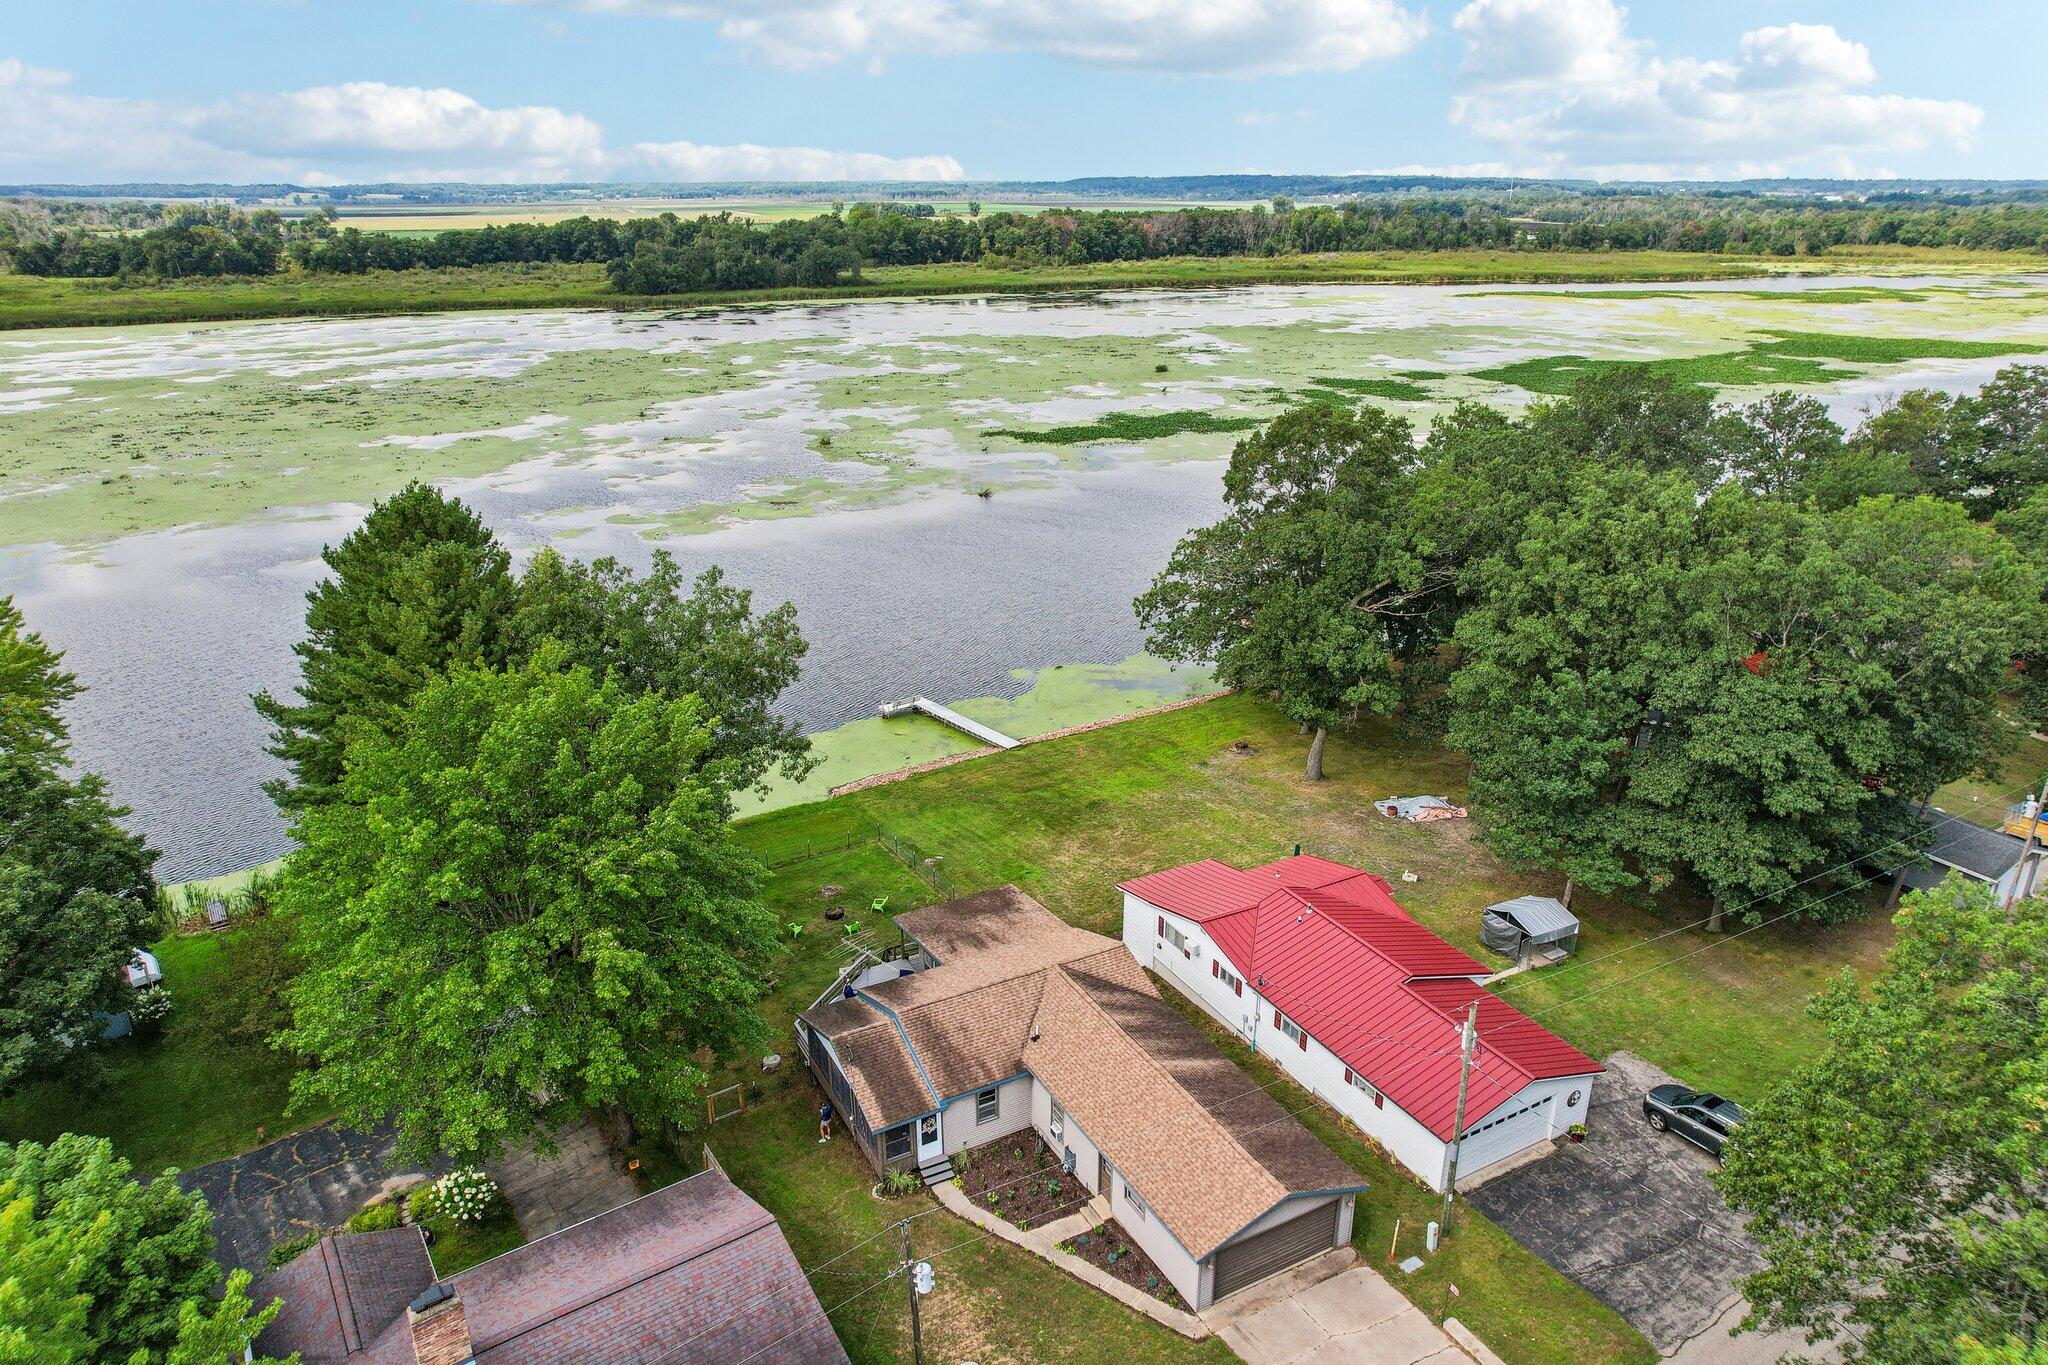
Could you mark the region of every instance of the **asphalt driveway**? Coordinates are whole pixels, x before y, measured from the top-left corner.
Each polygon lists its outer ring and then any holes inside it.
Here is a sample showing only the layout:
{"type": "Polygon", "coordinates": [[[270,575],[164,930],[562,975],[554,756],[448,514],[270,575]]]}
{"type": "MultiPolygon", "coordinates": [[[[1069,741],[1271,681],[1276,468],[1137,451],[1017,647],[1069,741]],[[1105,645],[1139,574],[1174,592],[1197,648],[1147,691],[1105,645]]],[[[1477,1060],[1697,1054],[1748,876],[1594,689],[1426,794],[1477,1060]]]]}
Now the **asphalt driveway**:
{"type": "Polygon", "coordinates": [[[213,1213],[218,1260],[226,1267],[247,1269],[259,1277],[267,1271],[269,1249],[278,1242],[342,1224],[374,1196],[436,1172],[395,1164],[395,1137],[388,1126],[365,1133],[328,1122],[275,1141],[253,1151],[183,1172],[176,1177],[180,1187],[202,1193],[213,1213]]]}
{"type": "Polygon", "coordinates": [[[1640,1099],[1650,1087],[1674,1079],[1628,1052],[1607,1057],[1608,1072],[1595,1083],[1586,1141],[1492,1180],[1467,1196],[1470,1202],[1527,1247],[1621,1314],[1667,1355],[1714,1327],[1717,1341],[1696,1343],[1721,1352],[1763,1344],[1727,1339],[1724,1312],[1736,1296],[1736,1281],[1764,1264],[1755,1245],[1711,1182],[1715,1160],[1672,1134],[1654,1132],[1641,1116],[1640,1099]]]}

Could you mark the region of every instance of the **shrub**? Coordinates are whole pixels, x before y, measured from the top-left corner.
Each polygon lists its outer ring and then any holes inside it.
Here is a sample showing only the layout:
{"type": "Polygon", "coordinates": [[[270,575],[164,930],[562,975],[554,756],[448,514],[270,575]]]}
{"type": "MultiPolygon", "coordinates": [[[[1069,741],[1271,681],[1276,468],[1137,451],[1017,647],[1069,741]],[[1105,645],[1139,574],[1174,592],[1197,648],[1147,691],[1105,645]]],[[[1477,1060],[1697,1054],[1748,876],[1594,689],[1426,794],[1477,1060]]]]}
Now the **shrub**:
{"type": "Polygon", "coordinates": [[[498,1193],[496,1185],[479,1166],[461,1167],[440,1178],[434,1185],[434,1206],[440,1212],[457,1222],[479,1222],[489,1215],[498,1193]]]}
{"type": "Polygon", "coordinates": [[[885,1175],[882,1183],[885,1194],[894,1197],[915,1193],[922,1185],[920,1177],[914,1172],[906,1170],[893,1170],[885,1175]]]}
{"type": "Polygon", "coordinates": [[[435,1186],[431,1181],[415,1187],[405,1198],[404,1205],[406,1215],[415,1223],[422,1222],[434,1212],[435,1186]]]}
{"type": "Polygon", "coordinates": [[[273,1270],[282,1267],[301,1253],[320,1241],[321,1233],[316,1229],[274,1244],[268,1254],[268,1264],[273,1270]]]}
{"type": "Polygon", "coordinates": [[[171,1016],[173,1007],[170,993],[160,983],[137,991],[129,1007],[131,1022],[137,1035],[150,1036],[160,1032],[171,1016]]]}
{"type": "Polygon", "coordinates": [[[348,1232],[357,1233],[396,1229],[401,1223],[400,1210],[395,1203],[381,1202],[368,1205],[350,1218],[345,1225],[348,1232]]]}

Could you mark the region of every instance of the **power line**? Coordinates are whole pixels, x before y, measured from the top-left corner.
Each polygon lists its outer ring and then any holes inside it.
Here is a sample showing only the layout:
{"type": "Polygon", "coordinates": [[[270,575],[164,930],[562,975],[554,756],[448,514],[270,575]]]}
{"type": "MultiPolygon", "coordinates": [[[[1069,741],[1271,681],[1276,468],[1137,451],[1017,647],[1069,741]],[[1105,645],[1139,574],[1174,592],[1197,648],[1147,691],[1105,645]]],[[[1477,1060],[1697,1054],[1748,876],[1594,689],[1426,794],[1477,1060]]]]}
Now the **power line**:
{"type": "MultiPolygon", "coordinates": [[[[1736,906],[1723,908],[1723,914],[1737,913],[1763,901],[1776,899],[1804,885],[1875,857],[1899,845],[1914,842],[1919,836],[1918,831],[1900,837],[1812,874],[1776,892],[1759,895],[1736,906]]],[[[1681,925],[1650,938],[1618,948],[1599,957],[1575,961],[1545,979],[1554,982],[1559,976],[1591,966],[1711,922],[1715,916],[1710,914],[1697,920],[1681,925]]],[[[1945,811],[1933,809],[1928,813],[1952,824],[1969,824],[1974,830],[1983,828],[1945,811]]],[[[1511,981],[1495,989],[1495,994],[1534,981],[1533,973],[1518,983],[1511,981]]],[[[1993,804],[1979,799],[1961,798],[1969,803],[1989,807],[1993,804]]]]}

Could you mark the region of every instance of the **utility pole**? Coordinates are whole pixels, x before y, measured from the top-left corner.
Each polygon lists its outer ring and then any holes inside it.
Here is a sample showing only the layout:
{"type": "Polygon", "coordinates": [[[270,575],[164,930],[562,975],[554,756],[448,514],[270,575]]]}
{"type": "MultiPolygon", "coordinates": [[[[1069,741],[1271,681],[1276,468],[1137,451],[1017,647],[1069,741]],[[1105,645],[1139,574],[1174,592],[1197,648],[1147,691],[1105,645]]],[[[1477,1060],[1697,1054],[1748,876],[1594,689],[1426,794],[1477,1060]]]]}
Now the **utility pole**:
{"type": "Polygon", "coordinates": [[[899,1223],[902,1233],[903,1273],[909,1298],[909,1314],[913,1340],[914,1365],[921,1365],[921,1329],[918,1290],[916,1284],[916,1265],[912,1256],[910,1219],[906,1218],[899,1223]]]}
{"type": "Polygon", "coordinates": [[[2021,897],[2021,885],[2024,880],[2027,884],[2027,894],[2032,895],[2035,870],[2032,859],[2040,826],[2042,807],[2048,803],[2048,779],[2044,779],[2041,793],[2033,801],[2026,834],[2019,862],[2014,871],[2012,884],[2007,893],[2002,907],[2009,917],[2016,900],[2021,897]]]}
{"type": "Polygon", "coordinates": [[[1443,1235],[1449,1234],[1457,1173],[1459,1147],[1462,1139],[1470,1073],[1476,1049],[1476,1022],[1479,1002],[1475,1000],[1470,1004],[1461,1035],[1461,1058],[1459,1082],[1441,1221],[1443,1235]]]}

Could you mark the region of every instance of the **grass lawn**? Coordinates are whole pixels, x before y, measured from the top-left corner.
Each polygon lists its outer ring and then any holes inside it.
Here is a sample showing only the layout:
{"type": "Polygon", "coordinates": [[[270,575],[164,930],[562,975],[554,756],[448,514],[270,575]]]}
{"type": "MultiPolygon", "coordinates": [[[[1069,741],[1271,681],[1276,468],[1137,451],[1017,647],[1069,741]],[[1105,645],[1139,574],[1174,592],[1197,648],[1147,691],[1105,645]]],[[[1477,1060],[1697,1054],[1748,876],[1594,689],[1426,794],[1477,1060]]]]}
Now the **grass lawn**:
{"type": "Polygon", "coordinates": [[[911,1224],[914,1255],[933,1261],[937,1287],[921,1304],[924,1358],[931,1361],[1026,1362],[1102,1362],[1229,1361],[1235,1357],[1217,1340],[1192,1343],[1038,1259],[959,1220],[922,1193],[886,1201],[873,1197],[874,1175],[841,1131],[830,1144],[818,1144],[811,1087],[793,1084],[764,1106],[715,1125],[709,1143],[732,1180],[775,1213],[800,1263],[813,1268],[812,1285],[854,1361],[894,1362],[910,1359],[911,1349],[904,1281],[883,1278],[900,1259],[901,1235],[891,1225],[908,1216],[928,1213],[911,1224]]]}
{"type": "Polygon", "coordinates": [[[435,1212],[420,1219],[420,1224],[428,1231],[430,1253],[437,1276],[444,1278],[525,1244],[526,1238],[520,1229],[509,1203],[500,1194],[484,1218],[475,1222],[461,1222],[435,1212]]]}
{"type": "MultiPolygon", "coordinates": [[[[1207,855],[1245,866],[1302,847],[1382,873],[1418,920],[1479,956],[1479,909],[1515,893],[1556,888],[1499,863],[1466,821],[1418,828],[1377,816],[1369,802],[1385,795],[1464,792],[1463,761],[1390,726],[1369,724],[1333,738],[1325,762],[1331,780],[1311,785],[1299,776],[1306,741],[1265,704],[1234,697],[951,766],[902,782],[753,817],[739,824],[741,838],[778,869],[770,896],[793,915],[815,905],[818,886],[841,882],[858,903],[893,872],[880,847],[842,847],[878,825],[930,857],[961,892],[1014,881],[1070,921],[1112,936],[1120,931],[1119,879],[1207,855]]],[[[1821,1036],[1803,1011],[1804,999],[1843,967],[1870,968],[1890,941],[1884,919],[1830,929],[1780,926],[1714,939],[1686,926],[1705,910],[1682,896],[1579,896],[1574,903],[1585,925],[1576,962],[1506,983],[1503,994],[1596,1057],[1624,1047],[1693,1082],[1751,1100],[1818,1048],[1821,1036]]],[[[1648,1360],[1648,1346],[1624,1323],[1475,1213],[1464,1212],[1459,1238],[1427,1268],[1399,1285],[1433,1316],[1458,1315],[1511,1361],[1648,1360]]],[[[1433,1200],[1331,1116],[1311,1108],[1302,1118],[1373,1183],[1359,1214],[1359,1246],[1380,1264],[1395,1217],[1404,1217],[1403,1254],[1433,1200]]],[[[737,1178],[780,1215],[831,1224],[840,1206],[807,1206],[776,1191],[781,1182],[816,1183],[737,1142],[757,1119],[718,1124],[713,1143],[737,1178]],[[742,1166],[769,1184],[764,1191],[737,1174],[742,1166]]],[[[788,1009],[829,982],[835,958],[816,940],[786,959],[769,1014],[786,1040],[788,1009]]],[[[783,1075],[763,1100],[793,1106],[788,1132],[811,1138],[808,1081],[783,1075]]],[[[893,908],[940,898],[914,884],[893,908]]],[[[853,1239],[817,1238],[828,1256],[853,1239]]]]}
{"type": "Polygon", "coordinates": [[[1592,283],[1710,279],[1760,275],[1792,265],[1814,272],[1906,267],[2039,270],[2044,259],[2036,254],[1899,249],[1885,254],[1843,254],[1793,263],[1767,258],[1660,252],[1399,251],[1267,257],[1186,258],[1012,269],[975,262],[867,268],[860,283],[822,289],[790,289],[651,297],[611,293],[603,268],[593,264],[505,264],[474,268],[135,283],[112,280],[0,276],[0,328],[91,326],[325,315],[403,314],[465,309],[688,307],[798,300],[1160,287],[1175,288],[1284,283],[1592,283]]]}
{"type": "Polygon", "coordinates": [[[0,1102],[0,1141],[46,1140],[66,1131],[106,1136],[143,1176],[174,1167],[185,1169],[249,1149],[318,1120],[322,1115],[285,1116],[293,1059],[263,1046],[222,1045],[202,1025],[225,963],[224,940],[238,930],[172,938],[155,945],[175,1011],[161,1038],[147,1041],[119,1041],[107,1047],[101,1084],[84,1085],[58,1080],[32,1085],[0,1102]]]}

